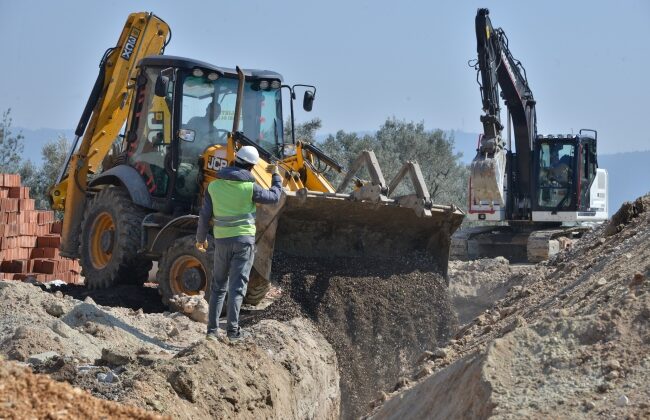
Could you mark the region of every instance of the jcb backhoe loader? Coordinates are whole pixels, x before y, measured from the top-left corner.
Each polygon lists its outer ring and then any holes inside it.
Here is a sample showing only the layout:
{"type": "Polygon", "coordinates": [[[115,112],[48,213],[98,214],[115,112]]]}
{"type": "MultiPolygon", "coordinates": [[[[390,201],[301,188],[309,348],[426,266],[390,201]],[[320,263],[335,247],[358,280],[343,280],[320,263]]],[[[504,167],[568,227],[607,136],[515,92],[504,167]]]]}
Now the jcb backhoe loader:
{"type": "Polygon", "coordinates": [[[257,209],[257,252],[246,301],[251,304],[259,303],[268,290],[274,247],[288,254],[310,256],[390,256],[415,252],[428,253],[439,270],[446,274],[451,234],[462,222],[463,213],[452,206],[432,205],[418,165],[409,161],[389,186],[384,180],[373,153],[366,150],[347,172],[343,185],[336,190],[323,175],[325,170],[343,171],[341,166],[312,144],[283,138],[282,92],[287,91],[291,101],[291,122],[296,87],[306,88],[302,107],[310,112],[315,95],[314,86],[284,84],[280,74],[263,70],[235,70],[185,58],[161,55],[171,33],[165,22],[149,12],[130,15],[116,47],[108,50],[102,60],[98,77],[79,124],[68,161],[51,193],[53,208],[64,211],[61,255],[80,259],[86,283],[90,288],[106,288],[117,282],[144,283],[154,259],[158,261],[157,281],[164,301],[179,293],[196,294],[210,286],[213,252],[201,253],[194,247],[198,208],[207,185],[214,179],[219,168],[232,164],[236,150],[243,145],[256,146],[262,159],[252,172],[260,186],[269,187],[271,177],[264,170],[269,161],[279,164],[285,192],[280,204],[274,207],[263,206],[257,209]],[[409,176],[416,193],[401,197],[390,197],[404,177],[409,176]],[[354,174],[366,167],[372,179],[364,182],[354,174]],[[124,135],[118,135],[124,125],[124,135]]]}

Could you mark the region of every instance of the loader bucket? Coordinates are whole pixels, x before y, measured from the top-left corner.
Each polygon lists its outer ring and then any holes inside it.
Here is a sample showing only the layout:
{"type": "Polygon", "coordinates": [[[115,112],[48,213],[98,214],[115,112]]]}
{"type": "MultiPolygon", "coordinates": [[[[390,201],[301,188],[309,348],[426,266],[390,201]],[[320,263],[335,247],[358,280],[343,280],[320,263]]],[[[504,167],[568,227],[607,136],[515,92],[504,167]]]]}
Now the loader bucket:
{"type": "Polygon", "coordinates": [[[444,206],[437,206],[432,209],[431,216],[418,216],[413,209],[399,206],[390,201],[377,203],[351,200],[345,196],[310,193],[305,196],[295,195],[287,196],[285,207],[278,223],[276,238],[276,249],[289,255],[311,257],[395,257],[406,256],[417,253],[430,256],[440,272],[446,276],[452,233],[462,224],[463,212],[444,206]]]}
{"type": "Polygon", "coordinates": [[[272,258],[275,250],[290,256],[305,257],[375,258],[394,259],[412,256],[424,257],[430,261],[431,269],[446,277],[452,236],[461,224],[465,214],[454,206],[433,205],[418,164],[413,161],[405,162],[391,182],[386,183],[374,152],[365,149],[354,161],[336,192],[315,191],[304,188],[285,192],[280,203],[274,206],[260,206],[257,210],[257,230],[256,241],[257,251],[245,303],[256,305],[263,298],[270,285],[272,258]],[[415,193],[394,197],[390,195],[400,191],[399,186],[408,179],[415,193]],[[359,180],[356,175],[364,167],[369,174],[371,181],[359,180]],[[353,190],[348,193],[342,192],[353,184],[353,190]]]}
{"type": "Polygon", "coordinates": [[[278,206],[261,206],[258,210],[258,224],[257,252],[250,284],[252,288],[246,298],[248,304],[257,304],[262,297],[254,290],[259,289],[261,284],[268,284],[274,250],[287,255],[306,257],[367,257],[396,258],[418,254],[431,257],[432,269],[446,277],[452,235],[463,221],[463,212],[449,206],[432,206],[430,215],[418,216],[412,208],[401,207],[392,200],[377,203],[351,200],[348,195],[311,192],[288,192],[278,206]]]}

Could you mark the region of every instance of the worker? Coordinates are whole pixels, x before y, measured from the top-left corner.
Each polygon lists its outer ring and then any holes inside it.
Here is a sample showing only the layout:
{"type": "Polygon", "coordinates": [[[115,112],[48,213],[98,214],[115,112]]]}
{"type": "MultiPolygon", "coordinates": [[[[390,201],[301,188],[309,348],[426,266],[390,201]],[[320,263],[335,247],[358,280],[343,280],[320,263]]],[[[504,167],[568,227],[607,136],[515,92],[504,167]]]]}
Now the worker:
{"type": "Polygon", "coordinates": [[[208,319],[207,339],[223,339],[223,331],[219,331],[218,319],[223,307],[226,291],[228,294],[226,336],[231,341],[241,340],[247,334],[239,327],[239,315],[242,302],[245,295],[254,259],[256,226],[255,224],[256,204],[274,204],[279,202],[282,192],[282,181],[276,166],[271,164],[265,169],[272,174],[272,187],[267,190],[256,184],[250,169],[259,161],[258,150],[252,146],[243,146],[236,153],[234,166],[221,169],[217,174],[217,178],[209,184],[199,216],[196,240],[196,246],[199,251],[206,252],[208,246],[207,233],[209,220],[213,218],[214,248],[214,272],[211,284],[208,319]]]}
{"type": "Polygon", "coordinates": [[[549,171],[549,175],[550,179],[557,182],[562,186],[566,187],[570,181],[570,168],[571,158],[568,154],[563,154],[562,158],[559,158],[559,153],[557,150],[551,154],[551,165],[549,171]]]}

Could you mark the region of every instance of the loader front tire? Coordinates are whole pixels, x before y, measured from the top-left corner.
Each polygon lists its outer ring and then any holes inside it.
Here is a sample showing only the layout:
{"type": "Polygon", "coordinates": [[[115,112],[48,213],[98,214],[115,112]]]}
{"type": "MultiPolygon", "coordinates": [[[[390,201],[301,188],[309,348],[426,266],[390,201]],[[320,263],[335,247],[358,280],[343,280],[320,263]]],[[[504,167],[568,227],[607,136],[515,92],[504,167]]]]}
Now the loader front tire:
{"type": "Polygon", "coordinates": [[[244,299],[244,303],[246,304],[255,306],[261,302],[265,297],[271,286],[269,281],[265,279],[261,276],[253,269],[251,272],[247,289],[247,293],[244,299]]]}
{"type": "Polygon", "coordinates": [[[171,297],[179,294],[198,295],[201,290],[205,293],[205,299],[209,302],[209,293],[213,272],[214,246],[212,240],[208,238],[209,244],[207,252],[200,252],[195,246],[195,235],[189,235],[175,240],[163,254],[159,262],[157,276],[158,289],[164,304],[168,305],[171,297]]]}
{"type": "Polygon", "coordinates": [[[118,283],[132,283],[141,284],[146,281],[152,262],[137,255],[141,239],[141,223],[146,213],[143,209],[133,203],[128,193],[118,187],[108,186],[99,192],[87,206],[82,224],[80,247],[80,255],[82,271],[87,287],[93,289],[106,288],[118,283]]]}

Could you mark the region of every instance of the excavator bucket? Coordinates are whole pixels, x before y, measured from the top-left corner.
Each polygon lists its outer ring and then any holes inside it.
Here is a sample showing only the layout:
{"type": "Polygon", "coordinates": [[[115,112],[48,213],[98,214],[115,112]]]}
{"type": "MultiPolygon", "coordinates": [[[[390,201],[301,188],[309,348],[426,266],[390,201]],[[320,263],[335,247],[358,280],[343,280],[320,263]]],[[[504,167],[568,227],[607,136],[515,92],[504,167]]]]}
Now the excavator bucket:
{"type": "Polygon", "coordinates": [[[351,193],[337,192],[330,193],[311,191],[304,189],[286,192],[281,202],[276,206],[260,206],[257,217],[258,229],[256,258],[246,301],[251,304],[259,302],[268,288],[271,270],[271,261],[274,251],[293,256],[309,257],[346,257],[391,258],[417,255],[429,257],[431,261],[431,270],[440,272],[446,278],[452,233],[460,226],[464,216],[463,212],[454,206],[444,206],[432,204],[419,167],[416,162],[407,162],[388,186],[383,182],[383,177],[373,153],[366,150],[351,169],[337,191],[343,191],[358,169],[366,165],[372,180],[364,183],[356,179],[356,187],[351,193]],[[408,174],[416,193],[391,198],[391,193],[408,174]]]}

